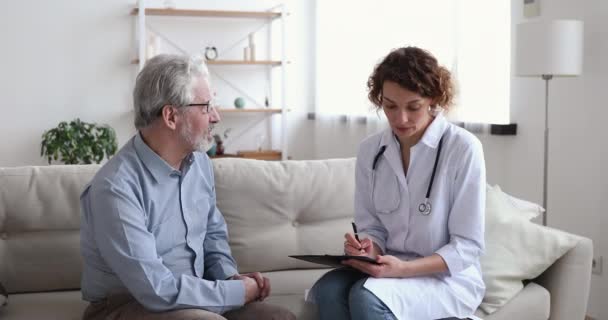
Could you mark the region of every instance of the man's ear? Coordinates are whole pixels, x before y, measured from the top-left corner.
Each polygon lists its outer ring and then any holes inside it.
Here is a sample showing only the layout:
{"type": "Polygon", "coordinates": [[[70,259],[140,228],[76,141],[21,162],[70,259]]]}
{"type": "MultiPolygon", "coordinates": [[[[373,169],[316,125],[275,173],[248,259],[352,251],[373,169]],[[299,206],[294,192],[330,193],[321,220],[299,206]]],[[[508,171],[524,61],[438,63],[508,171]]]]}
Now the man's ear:
{"type": "Polygon", "coordinates": [[[162,121],[166,127],[172,130],[175,130],[177,126],[176,127],[176,122],[178,115],[178,110],[174,106],[168,105],[166,105],[162,107],[161,111],[161,115],[162,121]]]}

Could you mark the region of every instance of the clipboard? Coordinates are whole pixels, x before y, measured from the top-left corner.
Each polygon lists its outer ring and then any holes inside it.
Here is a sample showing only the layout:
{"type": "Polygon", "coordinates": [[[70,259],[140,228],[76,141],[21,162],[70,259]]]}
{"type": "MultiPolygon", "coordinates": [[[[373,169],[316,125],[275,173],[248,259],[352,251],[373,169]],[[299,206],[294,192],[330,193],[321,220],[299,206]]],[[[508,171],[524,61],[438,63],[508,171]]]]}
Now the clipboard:
{"type": "Polygon", "coordinates": [[[378,264],[375,260],[366,256],[360,256],[338,255],[330,255],[324,254],[326,255],[289,255],[289,257],[314,263],[319,264],[335,267],[347,267],[341,263],[344,260],[351,259],[358,260],[374,264],[378,264]]]}

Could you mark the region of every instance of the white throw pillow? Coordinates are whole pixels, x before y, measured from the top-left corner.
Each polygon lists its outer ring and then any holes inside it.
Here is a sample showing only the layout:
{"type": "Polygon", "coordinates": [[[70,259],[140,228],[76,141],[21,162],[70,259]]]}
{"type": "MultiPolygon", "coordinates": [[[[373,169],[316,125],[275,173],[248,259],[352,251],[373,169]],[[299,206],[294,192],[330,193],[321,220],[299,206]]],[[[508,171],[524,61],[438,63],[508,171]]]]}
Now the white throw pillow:
{"type": "Polygon", "coordinates": [[[532,220],[542,214],[545,210],[542,206],[532,202],[525,200],[517,198],[502,191],[499,185],[492,186],[487,183],[486,188],[486,192],[499,192],[504,194],[511,203],[517,209],[517,214],[523,214],[528,220],[532,220]]]}
{"type": "Polygon", "coordinates": [[[480,308],[489,315],[503,306],[519,292],[523,289],[523,280],[536,278],[558,259],[577,244],[580,238],[576,236],[530,222],[526,213],[515,207],[505,194],[498,188],[492,188],[487,191],[486,204],[485,254],[481,259],[481,264],[484,281],[486,285],[486,293],[480,308]]]}

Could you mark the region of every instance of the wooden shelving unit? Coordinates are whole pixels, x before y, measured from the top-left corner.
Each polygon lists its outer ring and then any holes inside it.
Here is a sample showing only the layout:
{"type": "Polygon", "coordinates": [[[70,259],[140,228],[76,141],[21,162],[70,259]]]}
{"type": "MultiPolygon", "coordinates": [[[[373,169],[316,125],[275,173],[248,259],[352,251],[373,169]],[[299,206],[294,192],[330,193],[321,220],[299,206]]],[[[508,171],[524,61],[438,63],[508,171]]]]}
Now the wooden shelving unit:
{"type": "MultiPolygon", "coordinates": [[[[245,60],[206,60],[207,65],[235,65],[239,66],[246,65],[260,65],[275,66],[279,66],[283,63],[281,61],[269,60],[243,61],[245,60]]],[[[139,59],[133,59],[130,64],[139,64],[139,59]]]]}
{"type": "MultiPolygon", "coordinates": [[[[145,8],[145,15],[156,16],[172,16],[195,17],[239,18],[262,19],[273,19],[281,17],[281,12],[252,11],[236,11],[214,10],[198,10],[151,8],[145,8]]],[[[139,8],[135,8],[131,11],[131,15],[138,15],[139,11],[139,8]]]]}
{"type": "Polygon", "coordinates": [[[226,108],[219,108],[217,109],[220,114],[229,113],[268,113],[277,114],[282,112],[282,109],[278,108],[264,108],[246,109],[226,108]]]}
{"type": "Polygon", "coordinates": [[[240,158],[262,160],[273,161],[277,161],[282,159],[282,155],[281,151],[275,150],[263,150],[259,151],[238,151],[237,154],[228,154],[216,155],[209,157],[213,159],[224,158],[240,158]]]}
{"type": "Polygon", "coordinates": [[[281,61],[269,60],[257,60],[253,61],[235,60],[208,60],[205,62],[209,65],[262,65],[279,66],[283,63],[281,61]]]}
{"type": "Polygon", "coordinates": [[[251,159],[264,160],[281,160],[282,158],[282,154],[280,151],[274,150],[261,150],[259,151],[239,151],[237,152],[237,156],[239,156],[243,158],[251,159]]]}
{"type": "MultiPolygon", "coordinates": [[[[225,69],[211,67],[216,66],[225,66],[244,67],[243,72],[264,72],[268,83],[267,87],[272,89],[273,73],[279,69],[282,84],[280,88],[280,102],[274,99],[273,93],[267,93],[265,103],[261,104],[241,90],[235,88],[243,96],[254,102],[249,109],[237,109],[230,107],[223,108],[217,107],[220,115],[225,114],[226,118],[239,115],[250,116],[252,125],[245,128],[243,132],[252,128],[255,124],[280,116],[281,126],[280,135],[281,143],[278,150],[253,151],[231,156],[270,160],[287,160],[287,114],[290,110],[284,105],[287,100],[286,79],[286,68],[287,64],[285,43],[287,42],[285,19],[288,15],[285,4],[278,5],[266,11],[212,10],[190,9],[147,8],[145,0],[138,0],[136,7],[130,10],[130,15],[137,17],[136,31],[138,42],[138,54],[136,59],[132,59],[130,63],[139,65],[139,71],[143,68],[146,57],[146,16],[210,18],[248,19],[263,20],[264,24],[269,26],[274,25],[273,29],[279,28],[281,37],[280,44],[280,56],[267,54],[266,60],[235,60],[233,55],[226,60],[223,55],[214,60],[207,60],[206,64],[210,66],[210,73],[217,73],[225,69]],[[265,108],[264,104],[281,105],[281,108],[265,108]],[[257,66],[259,69],[250,70],[257,66]]],[[[269,30],[267,34],[270,47],[271,34],[269,30]]],[[[229,83],[227,84],[234,88],[239,86],[229,83]]],[[[277,148],[271,140],[271,148],[277,148]]],[[[177,48],[182,52],[186,52],[183,48],[177,48]]],[[[258,20],[245,23],[258,23],[258,20]]],[[[268,134],[272,136],[272,131],[268,134]]],[[[237,139],[241,135],[236,135],[237,139]]]]}

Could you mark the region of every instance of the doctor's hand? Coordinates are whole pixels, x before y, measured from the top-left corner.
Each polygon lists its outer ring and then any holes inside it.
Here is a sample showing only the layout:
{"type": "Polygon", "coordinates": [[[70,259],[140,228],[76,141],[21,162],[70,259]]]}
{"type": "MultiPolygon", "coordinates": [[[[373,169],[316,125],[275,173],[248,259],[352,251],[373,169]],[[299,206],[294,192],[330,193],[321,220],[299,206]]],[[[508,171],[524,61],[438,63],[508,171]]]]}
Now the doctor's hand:
{"type": "Polygon", "coordinates": [[[351,233],[345,233],[344,251],[346,255],[361,256],[367,256],[374,259],[380,254],[379,248],[375,245],[371,239],[365,238],[359,242],[351,233]]]}
{"type": "Polygon", "coordinates": [[[375,278],[402,278],[406,276],[407,262],[391,255],[377,255],[376,260],[377,264],[370,263],[352,259],[346,260],[342,263],[352,267],[375,278]]]}

